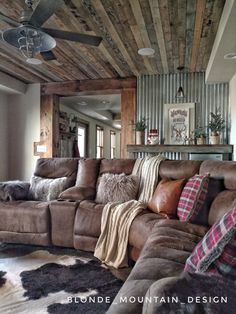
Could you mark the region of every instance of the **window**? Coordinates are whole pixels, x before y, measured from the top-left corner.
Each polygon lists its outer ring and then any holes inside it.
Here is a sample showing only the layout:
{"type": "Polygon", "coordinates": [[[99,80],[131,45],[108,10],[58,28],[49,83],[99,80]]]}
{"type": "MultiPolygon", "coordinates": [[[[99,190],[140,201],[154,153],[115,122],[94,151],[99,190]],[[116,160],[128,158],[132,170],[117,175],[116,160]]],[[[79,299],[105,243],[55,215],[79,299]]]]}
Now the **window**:
{"type": "Polygon", "coordinates": [[[110,131],[110,155],[111,159],[115,158],[116,150],[116,133],[114,131],[110,131]]]}
{"type": "Polygon", "coordinates": [[[96,155],[97,158],[103,158],[103,153],[104,153],[103,151],[104,149],[103,145],[103,141],[104,131],[102,127],[98,126],[96,126],[96,155]]]}
{"type": "Polygon", "coordinates": [[[78,128],[78,145],[80,156],[81,157],[86,157],[87,153],[88,135],[88,125],[83,123],[79,123],[78,128]]]}

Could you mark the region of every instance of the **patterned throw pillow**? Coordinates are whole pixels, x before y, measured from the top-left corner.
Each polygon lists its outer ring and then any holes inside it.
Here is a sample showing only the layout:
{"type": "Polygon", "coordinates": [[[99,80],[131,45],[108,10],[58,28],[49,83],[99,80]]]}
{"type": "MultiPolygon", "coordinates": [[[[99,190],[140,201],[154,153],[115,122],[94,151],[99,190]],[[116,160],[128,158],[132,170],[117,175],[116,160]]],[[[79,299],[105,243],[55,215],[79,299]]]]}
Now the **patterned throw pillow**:
{"type": "MultiPolygon", "coordinates": [[[[236,231],[236,208],[233,208],[222,217],[219,221],[215,223],[200,242],[198,243],[193,252],[187,260],[185,266],[185,271],[192,272],[205,272],[212,263],[222,254],[225,247],[230,241],[234,235],[236,231]]],[[[228,256],[223,255],[221,260],[224,261],[231,263],[230,259],[235,267],[235,251],[233,252],[231,251],[232,247],[230,245],[223,254],[227,255],[233,253],[234,258],[232,259],[228,256]]],[[[220,259],[219,259],[216,264],[211,266],[220,267],[220,259]]]]}
{"type": "Polygon", "coordinates": [[[177,209],[177,215],[181,221],[187,221],[194,222],[194,218],[197,216],[201,209],[206,198],[209,182],[209,175],[196,175],[189,179],[184,188],[181,194],[177,209]]]}
{"type": "Polygon", "coordinates": [[[234,237],[225,247],[221,255],[211,264],[207,270],[207,272],[210,272],[219,274],[225,277],[229,277],[230,279],[235,281],[236,279],[236,240],[234,237]]]}
{"type": "Polygon", "coordinates": [[[44,201],[48,201],[57,199],[62,191],[65,190],[67,182],[67,177],[56,178],[54,179],[44,178],[36,176],[32,176],[31,180],[30,191],[30,197],[35,200],[44,201]]]}

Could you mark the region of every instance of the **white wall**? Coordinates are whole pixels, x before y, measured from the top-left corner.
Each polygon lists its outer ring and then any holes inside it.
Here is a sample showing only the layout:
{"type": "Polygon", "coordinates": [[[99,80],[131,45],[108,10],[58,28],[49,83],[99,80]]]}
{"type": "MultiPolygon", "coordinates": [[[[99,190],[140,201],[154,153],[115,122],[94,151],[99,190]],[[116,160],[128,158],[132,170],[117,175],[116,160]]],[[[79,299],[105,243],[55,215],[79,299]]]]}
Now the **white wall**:
{"type": "Polygon", "coordinates": [[[7,99],[7,95],[2,92],[0,92],[0,162],[0,181],[4,181],[8,180],[8,114],[7,99]]]}
{"type": "Polygon", "coordinates": [[[34,157],[34,142],[40,140],[40,84],[29,84],[26,93],[22,95],[12,95],[8,97],[9,115],[9,124],[8,128],[9,138],[8,154],[9,158],[9,179],[29,180],[34,170],[36,161],[38,157],[34,157]]]}
{"type": "Polygon", "coordinates": [[[96,157],[96,125],[103,127],[104,131],[104,158],[110,158],[110,131],[115,131],[116,133],[116,158],[120,158],[120,131],[117,130],[105,124],[100,121],[93,119],[74,110],[64,105],[60,104],[60,110],[68,113],[68,114],[72,113],[72,114],[77,116],[81,122],[83,121],[89,124],[89,147],[88,145],[89,151],[89,157],[94,158],[96,157]]]}
{"type": "Polygon", "coordinates": [[[233,160],[236,160],[236,73],[231,80],[229,84],[229,97],[231,116],[231,129],[230,144],[233,144],[234,146],[234,151],[233,160]]]}

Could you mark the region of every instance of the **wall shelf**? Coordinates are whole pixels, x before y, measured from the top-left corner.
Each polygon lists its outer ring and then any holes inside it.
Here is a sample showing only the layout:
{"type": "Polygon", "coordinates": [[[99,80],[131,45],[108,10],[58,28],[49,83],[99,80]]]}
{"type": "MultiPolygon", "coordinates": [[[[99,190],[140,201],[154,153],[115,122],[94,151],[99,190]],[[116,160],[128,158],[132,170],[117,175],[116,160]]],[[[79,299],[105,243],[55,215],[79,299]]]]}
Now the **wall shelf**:
{"type": "Polygon", "coordinates": [[[127,150],[129,158],[136,158],[140,153],[144,153],[146,155],[153,155],[161,153],[180,153],[180,159],[185,160],[189,160],[189,154],[193,153],[202,154],[223,154],[223,160],[231,160],[233,151],[233,145],[225,145],[220,145],[127,145],[127,150]]]}

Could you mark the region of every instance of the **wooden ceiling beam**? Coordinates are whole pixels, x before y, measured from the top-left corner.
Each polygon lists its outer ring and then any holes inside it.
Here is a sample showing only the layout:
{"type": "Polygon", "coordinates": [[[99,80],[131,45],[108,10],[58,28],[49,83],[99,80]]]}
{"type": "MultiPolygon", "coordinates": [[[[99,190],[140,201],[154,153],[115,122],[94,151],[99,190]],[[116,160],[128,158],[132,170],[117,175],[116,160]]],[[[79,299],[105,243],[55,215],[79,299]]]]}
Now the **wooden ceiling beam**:
{"type": "Polygon", "coordinates": [[[88,80],[75,81],[59,82],[53,82],[49,83],[41,84],[41,95],[49,95],[53,94],[62,95],[76,95],[80,93],[94,91],[94,92],[98,91],[117,90],[121,90],[127,88],[136,88],[136,78],[128,78],[124,79],[110,79],[88,80]]]}
{"type": "Polygon", "coordinates": [[[150,7],[153,21],[155,31],[158,45],[159,47],[162,65],[164,73],[168,73],[169,70],[168,67],[167,57],[165,43],[163,30],[160,12],[158,1],[154,0],[149,0],[150,7]]]}
{"type": "Polygon", "coordinates": [[[191,72],[194,72],[196,69],[197,60],[199,52],[200,43],[202,30],[204,13],[205,12],[206,0],[197,0],[196,9],[195,26],[194,30],[194,34],[193,41],[191,58],[190,69],[191,72]]]}
{"type": "MultiPolygon", "coordinates": [[[[145,22],[144,20],[142,11],[140,6],[139,1],[133,0],[129,0],[129,2],[136,20],[137,27],[135,28],[134,26],[132,27],[134,31],[135,35],[135,39],[136,38],[140,35],[144,46],[140,46],[141,42],[137,42],[140,50],[140,48],[148,47],[152,48],[152,45],[149,38],[146,27],[145,26],[145,22]]],[[[147,60],[150,65],[148,68],[149,74],[155,74],[159,71],[158,70],[153,63],[151,58],[144,57],[144,59],[148,59],[147,60]]]]}
{"type": "Polygon", "coordinates": [[[96,30],[96,35],[102,36],[104,40],[102,42],[98,47],[104,57],[104,60],[107,60],[110,64],[121,77],[125,77],[130,76],[131,71],[128,71],[128,66],[123,63],[123,57],[120,52],[116,47],[106,28],[102,24],[102,20],[97,17],[95,9],[91,6],[83,4],[81,0],[71,0],[71,1],[75,7],[84,17],[84,19],[89,27],[94,30],[96,30]]]}
{"type": "Polygon", "coordinates": [[[192,47],[194,32],[195,17],[196,9],[196,0],[189,0],[187,1],[186,16],[186,29],[185,48],[185,61],[184,65],[187,70],[191,69],[190,68],[191,58],[192,47]]]}
{"type": "Polygon", "coordinates": [[[137,69],[126,48],[124,44],[116,30],[107,13],[100,0],[93,0],[93,5],[101,19],[102,19],[103,23],[110,33],[112,37],[118,48],[122,54],[131,70],[134,75],[138,75],[139,74],[137,69]]]}
{"type": "Polygon", "coordinates": [[[184,66],[185,65],[185,61],[186,41],[185,42],[186,34],[186,19],[187,1],[185,0],[178,0],[178,27],[177,31],[178,33],[179,59],[179,64],[180,66],[184,66]]]}
{"type": "Polygon", "coordinates": [[[179,59],[179,52],[178,33],[178,1],[174,0],[169,0],[169,6],[168,4],[170,17],[171,32],[172,50],[173,66],[174,72],[177,72],[177,68],[180,66],[179,59]]]}

